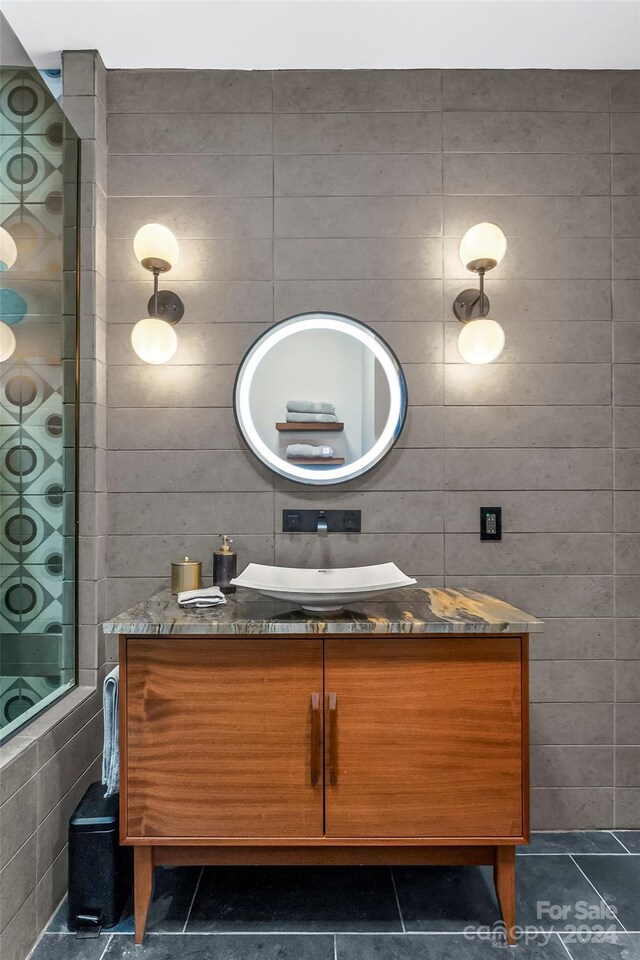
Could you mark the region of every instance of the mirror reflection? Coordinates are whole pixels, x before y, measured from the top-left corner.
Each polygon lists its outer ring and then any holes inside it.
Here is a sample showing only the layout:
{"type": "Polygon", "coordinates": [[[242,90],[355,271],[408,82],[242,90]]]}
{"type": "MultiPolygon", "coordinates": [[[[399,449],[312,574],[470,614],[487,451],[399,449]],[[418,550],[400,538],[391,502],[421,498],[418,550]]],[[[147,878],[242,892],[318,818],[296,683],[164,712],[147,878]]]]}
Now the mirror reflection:
{"type": "Polygon", "coordinates": [[[237,421],[245,440],[256,455],[279,474],[307,483],[335,483],[350,479],[368,470],[390,450],[402,429],[406,410],[406,385],[400,365],[388,345],[373,330],[356,320],[336,314],[314,313],[295,316],[273,326],[252,345],[244,359],[237,376],[234,401],[237,421]]]}

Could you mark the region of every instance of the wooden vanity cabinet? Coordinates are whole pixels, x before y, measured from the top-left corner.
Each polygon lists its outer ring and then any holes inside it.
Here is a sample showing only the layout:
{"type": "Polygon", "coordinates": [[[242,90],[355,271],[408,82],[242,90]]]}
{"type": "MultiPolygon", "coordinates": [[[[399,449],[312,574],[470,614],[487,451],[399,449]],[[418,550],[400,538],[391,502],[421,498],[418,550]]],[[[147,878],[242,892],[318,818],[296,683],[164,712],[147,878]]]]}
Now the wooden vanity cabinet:
{"type": "Polygon", "coordinates": [[[155,864],[256,864],[385,863],[492,864],[507,931],[515,925],[515,844],[528,842],[527,636],[313,636],[247,637],[120,637],[121,842],[135,846],[135,942],[142,942],[155,864]]]}

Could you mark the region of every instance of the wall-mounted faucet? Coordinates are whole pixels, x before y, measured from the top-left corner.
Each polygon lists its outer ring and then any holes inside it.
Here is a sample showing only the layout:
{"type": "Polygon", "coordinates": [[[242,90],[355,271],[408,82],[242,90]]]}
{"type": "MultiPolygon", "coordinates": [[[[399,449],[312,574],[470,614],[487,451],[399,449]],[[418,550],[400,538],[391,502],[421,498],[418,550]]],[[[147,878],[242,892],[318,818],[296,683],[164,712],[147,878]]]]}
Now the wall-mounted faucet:
{"type": "Polygon", "coordinates": [[[310,510],[284,509],[283,514],[283,533],[317,533],[318,537],[326,538],[329,532],[353,534],[361,532],[361,512],[357,510],[310,510]]]}

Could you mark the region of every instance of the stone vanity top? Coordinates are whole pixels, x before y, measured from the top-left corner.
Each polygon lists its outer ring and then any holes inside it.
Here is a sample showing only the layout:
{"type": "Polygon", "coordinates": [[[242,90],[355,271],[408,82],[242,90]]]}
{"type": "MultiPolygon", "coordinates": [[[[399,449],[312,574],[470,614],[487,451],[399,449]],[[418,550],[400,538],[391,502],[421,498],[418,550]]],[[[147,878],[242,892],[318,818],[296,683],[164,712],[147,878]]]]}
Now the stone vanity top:
{"type": "Polygon", "coordinates": [[[243,588],[228,597],[226,605],[195,610],[181,608],[168,587],[103,624],[104,633],[135,635],[205,635],[316,634],[363,634],[528,633],[541,632],[544,626],[542,621],[495,597],[468,589],[426,588],[403,588],[393,592],[393,599],[370,600],[353,604],[351,609],[338,613],[313,616],[285,602],[263,598],[243,588]]]}

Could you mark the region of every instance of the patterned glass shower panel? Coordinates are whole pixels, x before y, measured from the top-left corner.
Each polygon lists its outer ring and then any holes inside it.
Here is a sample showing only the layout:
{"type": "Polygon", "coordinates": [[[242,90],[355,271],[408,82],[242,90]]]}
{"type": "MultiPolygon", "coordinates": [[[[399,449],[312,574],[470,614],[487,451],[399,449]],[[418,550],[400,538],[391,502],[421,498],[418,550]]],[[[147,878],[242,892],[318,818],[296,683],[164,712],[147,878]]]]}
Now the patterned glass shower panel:
{"type": "Polygon", "coordinates": [[[0,71],[0,225],[13,237],[18,251],[15,265],[0,273],[0,317],[16,336],[16,351],[0,365],[0,737],[21,723],[75,681],[76,407],[75,361],[76,345],[76,275],[78,140],[50,90],[36,70],[4,68],[0,71]]]}

